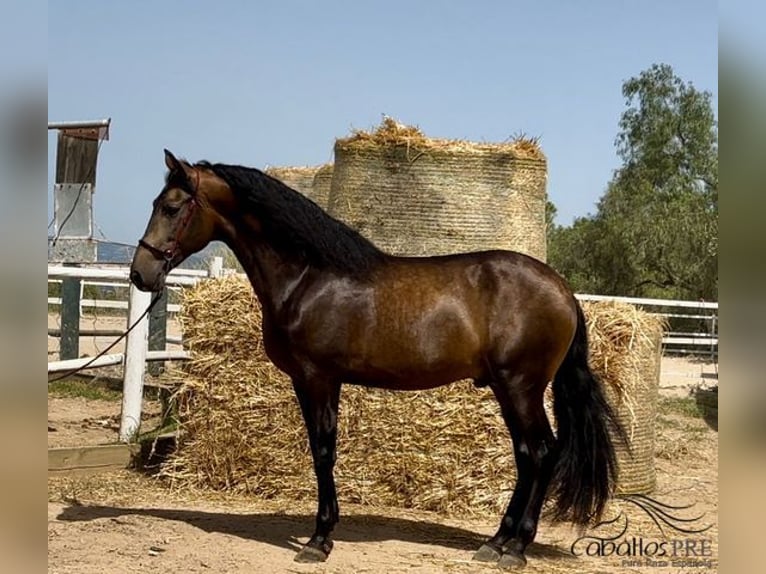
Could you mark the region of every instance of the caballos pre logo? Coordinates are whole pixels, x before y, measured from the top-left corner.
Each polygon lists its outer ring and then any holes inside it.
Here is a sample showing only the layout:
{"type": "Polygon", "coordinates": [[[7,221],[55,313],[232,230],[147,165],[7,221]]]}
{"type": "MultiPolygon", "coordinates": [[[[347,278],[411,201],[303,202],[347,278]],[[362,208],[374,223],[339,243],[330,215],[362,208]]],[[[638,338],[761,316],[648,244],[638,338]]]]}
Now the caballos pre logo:
{"type": "Polygon", "coordinates": [[[622,510],[616,518],[599,523],[595,528],[596,532],[579,538],[572,543],[570,550],[576,556],[619,558],[621,567],[663,567],[712,569],[716,565],[713,556],[713,542],[712,538],[701,536],[713,526],[702,524],[704,515],[687,518],[677,515],[678,511],[686,511],[694,505],[674,506],[643,495],[618,495],[618,499],[632,504],[638,507],[650,517],[662,535],[661,539],[632,535],[628,536],[629,522],[627,515],[622,510]],[[670,529],[670,537],[665,531],[663,525],[670,529]]]}

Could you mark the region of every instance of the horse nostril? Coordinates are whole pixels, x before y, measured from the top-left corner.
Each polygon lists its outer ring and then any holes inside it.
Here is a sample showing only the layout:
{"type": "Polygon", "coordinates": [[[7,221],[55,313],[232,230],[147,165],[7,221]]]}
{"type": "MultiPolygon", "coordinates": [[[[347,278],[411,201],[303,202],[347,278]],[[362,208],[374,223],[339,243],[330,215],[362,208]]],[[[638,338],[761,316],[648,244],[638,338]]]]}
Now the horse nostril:
{"type": "Polygon", "coordinates": [[[141,288],[143,285],[143,283],[141,275],[137,270],[132,270],[130,273],[130,279],[131,281],[136,287],[141,288]]]}

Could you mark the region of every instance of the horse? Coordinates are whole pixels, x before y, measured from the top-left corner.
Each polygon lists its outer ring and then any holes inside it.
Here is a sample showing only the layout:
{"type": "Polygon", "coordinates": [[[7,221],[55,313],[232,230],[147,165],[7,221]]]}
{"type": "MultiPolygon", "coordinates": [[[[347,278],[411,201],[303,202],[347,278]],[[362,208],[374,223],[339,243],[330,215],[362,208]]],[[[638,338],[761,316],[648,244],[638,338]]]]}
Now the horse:
{"type": "Polygon", "coordinates": [[[305,423],[316,476],[318,505],[314,533],[294,558],[299,562],[325,562],[333,547],[331,534],[340,517],[334,477],[339,399],[342,383],[405,391],[429,389],[467,378],[493,392],[511,436],[517,472],[515,489],[497,531],[475,552],[474,559],[508,568],[526,565],[525,549],[535,538],[543,504],[549,494],[556,499],[551,518],[585,525],[598,521],[615,487],[618,472],[614,442],[624,434],[596,376],[589,367],[586,324],[582,309],[564,279],[545,263],[517,252],[498,250],[425,257],[402,257],[386,254],[358,233],[282,182],[254,168],[203,161],[192,164],[165,150],[166,178],[131,264],[130,280],[140,291],[162,291],[169,271],[213,240],[224,241],[240,262],[262,306],[263,345],[270,360],[290,377],[305,423]],[[552,380],[557,431],[554,435],[543,406],[544,390],[552,380]]]}

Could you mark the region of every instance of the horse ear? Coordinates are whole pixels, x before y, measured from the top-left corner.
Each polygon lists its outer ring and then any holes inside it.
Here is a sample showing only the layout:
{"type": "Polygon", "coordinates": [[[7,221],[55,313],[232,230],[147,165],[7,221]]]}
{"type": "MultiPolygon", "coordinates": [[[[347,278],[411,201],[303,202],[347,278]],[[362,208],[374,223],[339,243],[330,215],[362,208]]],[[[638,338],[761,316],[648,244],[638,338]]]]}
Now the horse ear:
{"type": "MultiPolygon", "coordinates": [[[[177,177],[185,183],[189,184],[192,180],[191,176],[193,169],[186,161],[177,159],[169,150],[164,149],[166,166],[173,177],[177,177]]],[[[185,188],[192,193],[196,192],[195,188],[190,185],[185,185],[185,188]]]]}
{"type": "Polygon", "coordinates": [[[179,171],[183,172],[183,168],[181,164],[177,158],[173,154],[173,153],[166,149],[164,149],[165,158],[165,162],[168,169],[171,172],[179,171]]]}

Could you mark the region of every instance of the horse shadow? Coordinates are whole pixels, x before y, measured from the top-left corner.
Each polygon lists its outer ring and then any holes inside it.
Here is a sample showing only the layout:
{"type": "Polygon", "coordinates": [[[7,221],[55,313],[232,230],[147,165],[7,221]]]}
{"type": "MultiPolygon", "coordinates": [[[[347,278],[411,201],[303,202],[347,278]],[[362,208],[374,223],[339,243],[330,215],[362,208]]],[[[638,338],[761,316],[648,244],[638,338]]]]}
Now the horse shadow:
{"type": "MultiPolygon", "coordinates": [[[[119,518],[130,515],[157,518],[164,520],[183,522],[209,533],[221,533],[263,543],[297,552],[302,546],[295,533],[309,534],[316,518],[307,514],[261,513],[241,514],[165,508],[137,508],[91,505],[70,505],[60,512],[56,519],[63,521],[77,522],[119,518]]],[[[333,533],[333,540],[347,542],[380,542],[390,540],[434,545],[461,551],[476,551],[486,540],[486,535],[461,528],[425,521],[363,513],[343,516],[333,533]]],[[[571,554],[556,546],[540,543],[531,543],[526,552],[528,557],[573,558],[571,554]]]]}

